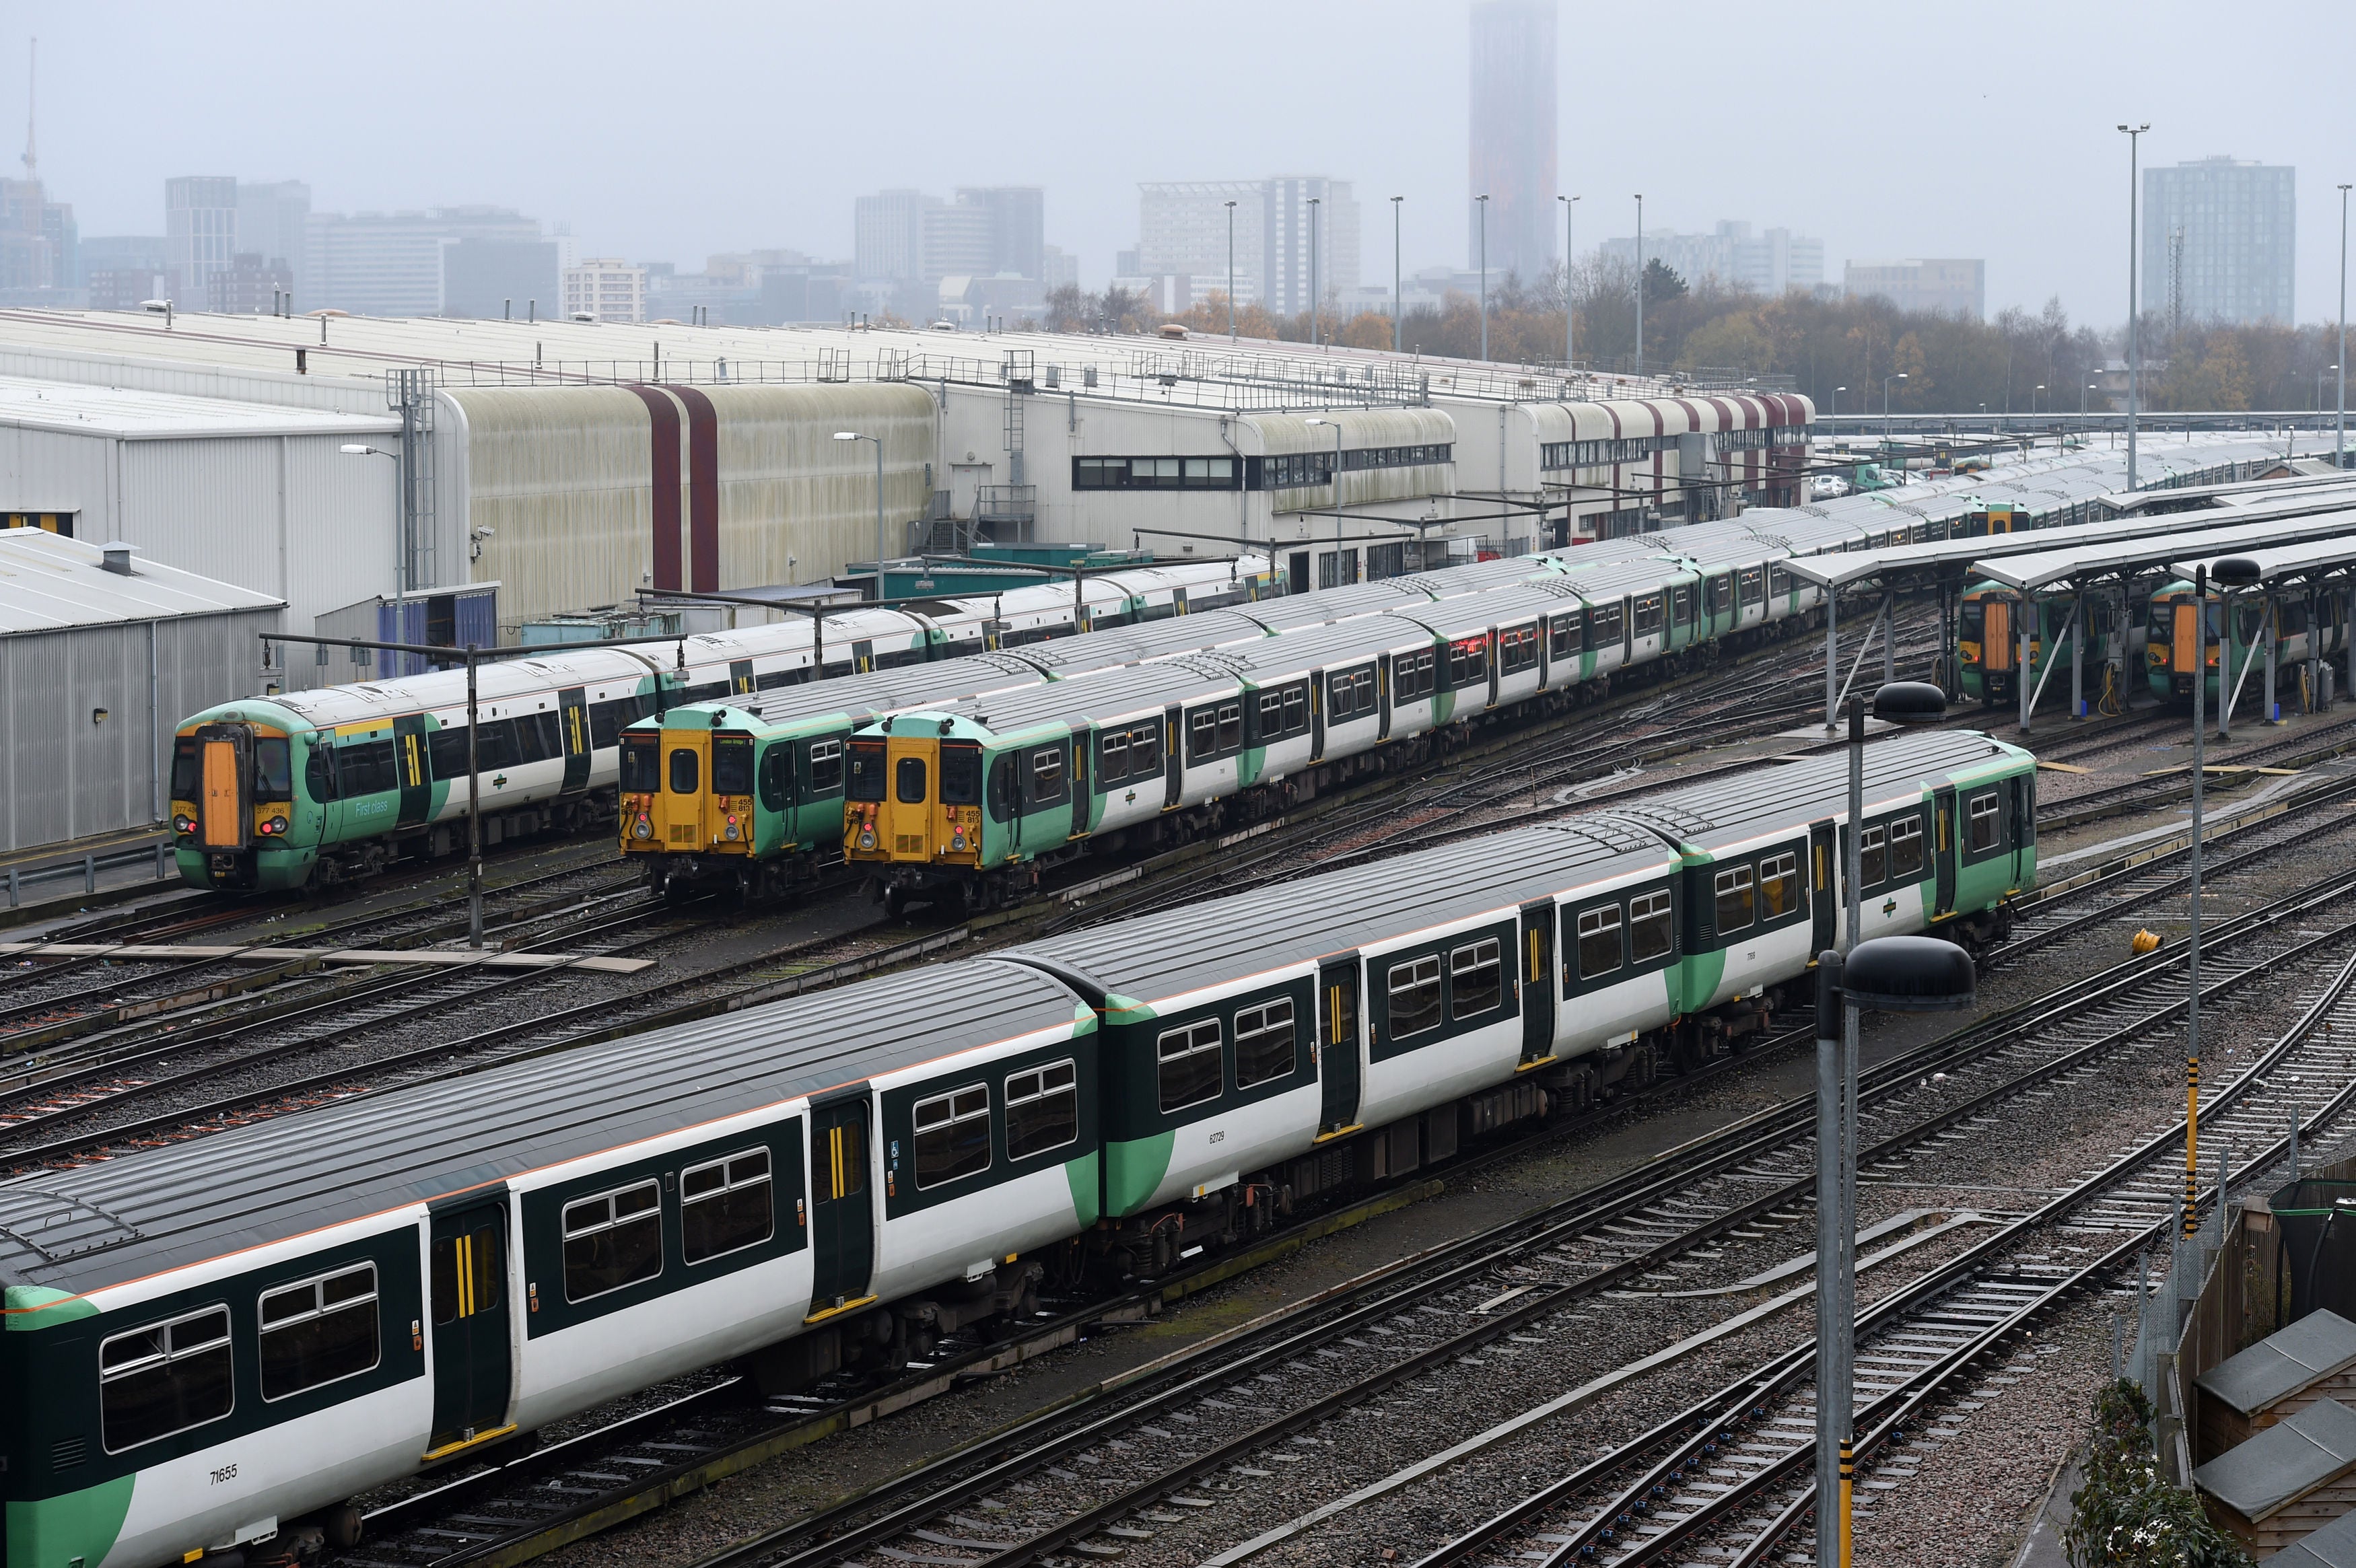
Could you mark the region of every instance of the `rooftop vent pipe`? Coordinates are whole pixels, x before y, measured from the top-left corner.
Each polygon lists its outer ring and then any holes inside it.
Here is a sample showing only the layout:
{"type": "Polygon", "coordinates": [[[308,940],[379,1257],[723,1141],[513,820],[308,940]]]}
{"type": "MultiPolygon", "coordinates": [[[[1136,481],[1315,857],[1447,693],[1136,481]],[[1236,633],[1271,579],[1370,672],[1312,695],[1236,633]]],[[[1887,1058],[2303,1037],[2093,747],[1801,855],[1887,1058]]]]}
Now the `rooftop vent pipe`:
{"type": "Polygon", "coordinates": [[[102,565],[104,571],[120,575],[128,576],[133,574],[132,557],[136,548],[127,541],[116,540],[101,545],[102,565]]]}

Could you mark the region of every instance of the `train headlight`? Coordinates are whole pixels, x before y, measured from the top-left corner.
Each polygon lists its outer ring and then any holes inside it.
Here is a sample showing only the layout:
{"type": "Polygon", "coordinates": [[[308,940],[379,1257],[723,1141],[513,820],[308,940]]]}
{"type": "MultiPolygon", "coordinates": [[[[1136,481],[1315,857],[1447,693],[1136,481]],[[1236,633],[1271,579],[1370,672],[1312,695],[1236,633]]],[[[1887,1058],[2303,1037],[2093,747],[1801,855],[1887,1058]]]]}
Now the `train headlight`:
{"type": "Polygon", "coordinates": [[[961,851],[967,848],[966,835],[961,827],[953,833],[951,846],[953,850],[961,851]]]}
{"type": "Polygon", "coordinates": [[[634,822],[632,829],[633,836],[639,840],[647,840],[652,837],[651,823],[648,817],[641,816],[634,822]]]}
{"type": "Polygon", "coordinates": [[[732,842],[738,841],[741,837],[741,828],[733,817],[727,823],[724,829],[724,836],[725,839],[732,842]]]}
{"type": "Polygon", "coordinates": [[[282,816],[272,817],[267,825],[270,832],[274,835],[283,836],[289,830],[289,820],[282,816]]]}
{"type": "Polygon", "coordinates": [[[184,835],[194,834],[197,825],[193,819],[184,815],[174,816],[173,826],[176,832],[184,835]]]}
{"type": "Polygon", "coordinates": [[[877,838],[872,825],[862,827],[857,841],[859,848],[863,851],[872,851],[876,848],[877,838]]]}

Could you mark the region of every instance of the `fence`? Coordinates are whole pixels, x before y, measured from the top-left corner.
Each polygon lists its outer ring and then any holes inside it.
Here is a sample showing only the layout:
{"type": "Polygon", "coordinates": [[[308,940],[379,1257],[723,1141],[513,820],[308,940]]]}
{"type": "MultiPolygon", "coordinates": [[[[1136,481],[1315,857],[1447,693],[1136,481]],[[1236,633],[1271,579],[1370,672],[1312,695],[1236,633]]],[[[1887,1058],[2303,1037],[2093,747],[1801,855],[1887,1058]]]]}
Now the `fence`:
{"type": "Polygon", "coordinates": [[[167,880],[177,872],[169,841],[160,839],[151,846],[101,853],[87,853],[79,858],[26,869],[11,866],[6,874],[8,902],[10,908],[20,906],[24,888],[34,883],[80,878],[84,893],[96,893],[98,871],[153,860],[156,881],[167,880]]]}

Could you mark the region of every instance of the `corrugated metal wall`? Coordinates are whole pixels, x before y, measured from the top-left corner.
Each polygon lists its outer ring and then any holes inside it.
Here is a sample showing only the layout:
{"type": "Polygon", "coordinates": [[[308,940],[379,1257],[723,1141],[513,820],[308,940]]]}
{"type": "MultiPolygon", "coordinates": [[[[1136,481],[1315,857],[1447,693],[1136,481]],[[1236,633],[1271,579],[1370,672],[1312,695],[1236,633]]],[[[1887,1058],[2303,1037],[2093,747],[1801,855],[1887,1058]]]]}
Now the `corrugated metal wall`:
{"type": "MultiPolygon", "coordinates": [[[[1453,464],[1435,464],[1376,469],[1344,470],[1339,476],[1338,496],[1333,485],[1321,485],[1269,492],[1272,509],[1280,513],[1303,507],[1344,506],[1447,494],[1452,487],[1453,464]]],[[[1316,417],[1339,423],[1344,450],[1427,444],[1452,445],[1458,438],[1458,422],[1446,412],[1433,409],[1344,410],[1316,417]]],[[[1239,443],[1247,453],[1268,454],[1331,452],[1336,443],[1333,424],[1307,425],[1307,415],[1248,415],[1237,421],[1248,436],[1239,443]]]]}
{"type": "Polygon", "coordinates": [[[633,390],[616,387],[449,389],[442,395],[461,409],[468,438],[464,466],[445,464],[437,477],[437,510],[474,528],[494,529],[471,564],[471,579],[502,583],[501,619],[509,626],[554,612],[626,601],[651,580],[650,426],[646,405],[633,390]]]}
{"type": "Polygon", "coordinates": [[[76,533],[95,543],[114,538],[116,509],[111,481],[112,443],[106,439],[15,426],[0,426],[0,496],[8,510],[68,510],[80,512],[76,533]]]}
{"type": "Polygon", "coordinates": [[[155,681],[150,698],[150,623],[132,623],[0,637],[0,849],[20,849],[151,824],[158,809],[168,813],[168,741],[174,727],[191,713],[256,691],[261,631],[281,629],[279,611],[227,613],[155,623],[155,681]],[[92,720],[98,709],[108,710],[103,723],[92,720]]]}
{"type": "Polygon", "coordinates": [[[876,515],[875,447],[862,442],[836,442],[834,432],[847,430],[875,436],[882,441],[886,549],[894,556],[904,549],[907,522],[924,514],[928,504],[926,472],[935,454],[936,405],[930,392],[912,385],[852,383],[809,386],[704,387],[717,416],[719,447],[721,570],[723,589],[814,581],[875,555],[876,515]]]}

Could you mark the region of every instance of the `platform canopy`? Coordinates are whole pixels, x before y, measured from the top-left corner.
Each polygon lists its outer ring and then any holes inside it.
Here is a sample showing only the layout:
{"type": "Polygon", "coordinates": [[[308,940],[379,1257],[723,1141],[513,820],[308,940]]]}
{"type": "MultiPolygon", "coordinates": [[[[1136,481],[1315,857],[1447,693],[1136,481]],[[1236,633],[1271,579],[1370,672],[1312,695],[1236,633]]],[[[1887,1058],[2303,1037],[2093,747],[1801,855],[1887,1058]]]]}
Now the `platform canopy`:
{"type": "MultiPolygon", "coordinates": [[[[2270,586],[2279,581],[2356,568],[2356,510],[2350,516],[2350,531],[2339,537],[2319,539],[2301,543],[2278,544],[2261,549],[2226,549],[2170,557],[2170,569],[2189,579],[2200,566],[2209,567],[2213,577],[2217,561],[2230,555],[2257,562],[2260,582],[2270,586]]],[[[2271,537],[2279,539],[2279,532],[2271,530],[2271,537]]]]}
{"type": "Polygon", "coordinates": [[[2169,566],[2176,562],[2266,551],[2281,546],[2321,547],[2356,553],[2356,507],[2303,516],[2276,516],[2219,527],[2211,513],[2179,514],[2158,518],[2130,519],[2139,530],[2136,538],[1997,555],[1984,553],[1972,559],[1971,574],[2031,592],[2063,582],[2169,566]],[[2192,529],[2162,528],[2180,517],[2201,519],[2207,526],[2192,529]]]}

